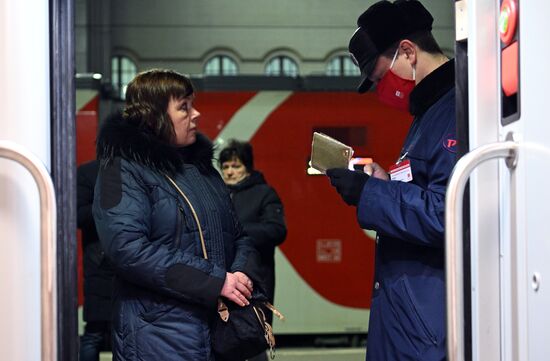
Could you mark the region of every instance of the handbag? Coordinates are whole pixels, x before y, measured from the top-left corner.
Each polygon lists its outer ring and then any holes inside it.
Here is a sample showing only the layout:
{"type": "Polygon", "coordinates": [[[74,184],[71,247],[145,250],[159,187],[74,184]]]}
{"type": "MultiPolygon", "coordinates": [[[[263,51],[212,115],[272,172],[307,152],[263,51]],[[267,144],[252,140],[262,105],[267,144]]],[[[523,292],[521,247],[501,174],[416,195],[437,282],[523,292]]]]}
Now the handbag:
{"type": "MultiPolygon", "coordinates": [[[[211,345],[216,357],[226,361],[241,361],[254,356],[269,348],[271,360],[274,358],[275,339],[272,329],[265,316],[266,312],[272,312],[283,321],[285,317],[268,302],[253,298],[248,305],[242,307],[230,302],[226,303],[220,298],[218,302],[218,314],[213,323],[211,335],[211,345]]],[[[188,204],[198,228],[204,258],[208,259],[202,228],[197,214],[189,199],[171,177],[164,175],[188,204]]]]}

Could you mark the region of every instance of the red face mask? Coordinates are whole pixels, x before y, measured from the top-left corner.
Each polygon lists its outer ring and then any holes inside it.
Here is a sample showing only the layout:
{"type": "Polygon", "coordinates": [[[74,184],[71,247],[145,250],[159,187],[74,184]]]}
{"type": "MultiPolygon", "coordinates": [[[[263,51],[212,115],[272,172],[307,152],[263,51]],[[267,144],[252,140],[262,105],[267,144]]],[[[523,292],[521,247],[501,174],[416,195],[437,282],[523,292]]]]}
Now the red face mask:
{"type": "Polygon", "coordinates": [[[413,80],[405,79],[400,77],[391,70],[395,62],[399,48],[395,54],[389,69],[378,83],[376,88],[376,92],[379,100],[383,103],[391,107],[407,112],[409,111],[409,96],[415,86],[415,70],[413,67],[413,80]]]}

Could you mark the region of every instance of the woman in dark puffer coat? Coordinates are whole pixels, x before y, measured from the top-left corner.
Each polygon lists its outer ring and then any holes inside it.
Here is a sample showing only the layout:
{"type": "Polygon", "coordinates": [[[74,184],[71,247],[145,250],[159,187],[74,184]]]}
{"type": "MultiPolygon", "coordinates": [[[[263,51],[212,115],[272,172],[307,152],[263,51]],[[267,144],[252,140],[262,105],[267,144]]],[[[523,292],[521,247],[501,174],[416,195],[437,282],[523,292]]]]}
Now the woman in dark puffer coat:
{"type": "Polygon", "coordinates": [[[229,195],[219,174],[212,166],[212,143],[196,130],[200,113],[193,107],[194,93],[190,80],[181,74],[166,70],[151,70],[140,74],[127,87],[125,113],[107,121],[102,127],[97,144],[100,167],[93,207],[93,213],[101,243],[115,270],[113,305],[113,359],[126,361],[155,360],[211,361],[215,359],[210,346],[210,323],[217,314],[217,300],[221,296],[241,306],[247,304],[253,289],[251,277],[255,272],[255,252],[237,219],[229,195]],[[198,229],[189,206],[166,177],[171,177],[189,198],[201,222],[208,259],[204,259],[198,229]]]}
{"type": "MultiPolygon", "coordinates": [[[[225,148],[220,152],[219,163],[224,181],[229,188],[236,212],[240,221],[248,235],[252,238],[253,245],[260,254],[260,267],[263,278],[256,283],[267,296],[270,303],[274,304],[275,274],[275,247],[283,243],[287,233],[282,202],[276,192],[266,181],[262,173],[254,169],[254,160],[252,147],[250,143],[231,140],[225,148]]],[[[267,354],[262,352],[248,361],[267,361],[267,354]]],[[[266,314],[268,322],[272,324],[273,313],[266,314]]]]}
{"type": "MultiPolygon", "coordinates": [[[[287,234],[283,205],[276,191],[266,181],[262,173],[254,168],[254,160],[252,147],[250,143],[231,140],[225,148],[220,152],[219,162],[223,178],[230,191],[237,215],[245,231],[252,239],[252,243],[260,255],[263,279],[261,285],[270,302],[274,303],[275,273],[275,268],[274,258],[275,248],[283,243],[287,234]]],[[[268,319],[272,320],[272,314],[268,314],[268,319]]]]}

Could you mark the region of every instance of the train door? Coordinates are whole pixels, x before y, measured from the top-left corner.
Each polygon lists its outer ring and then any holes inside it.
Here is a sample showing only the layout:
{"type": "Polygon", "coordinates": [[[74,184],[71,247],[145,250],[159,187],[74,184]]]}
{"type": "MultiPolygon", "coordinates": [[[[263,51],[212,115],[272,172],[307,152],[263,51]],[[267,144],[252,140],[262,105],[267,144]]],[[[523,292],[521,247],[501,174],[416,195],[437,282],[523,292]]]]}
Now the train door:
{"type": "Polygon", "coordinates": [[[550,161],[550,144],[547,140],[550,130],[550,124],[545,118],[547,99],[545,86],[550,80],[550,72],[543,63],[550,51],[545,47],[547,15],[550,5],[545,2],[504,0],[500,1],[456,1],[457,58],[458,74],[457,85],[463,97],[459,100],[458,119],[465,119],[470,151],[457,163],[448,187],[446,212],[448,347],[450,361],[469,359],[478,361],[505,360],[531,361],[548,359],[550,349],[545,330],[550,321],[550,313],[546,311],[550,301],[549,280],[550,266],[546,259],[550,251],[546,227],[546,212],[550,197],[550,189],[546,186],[550,161]],[[470,180],[468,227],[464,228],[462,198],[468,176],[470,180]],[[470,243],[463,243],[464,229],[469,234],[470,243]],[[471,276],[471,282],[464,283],[464,275],[471,276]],[[462,252],[466,247],[467,258],[463,259],[462,252]]]}
{"type": "Polygon", "coordinates": [[[76,324],[76,247],[73,236],[76,226],[75,213],[74,150],[73,25],[73,0],[28,1],[4,0],[0,3],[0,139],[0,326],[0,360],[44,360],[51,361],[76,359],[77,351],[76,324]]]}

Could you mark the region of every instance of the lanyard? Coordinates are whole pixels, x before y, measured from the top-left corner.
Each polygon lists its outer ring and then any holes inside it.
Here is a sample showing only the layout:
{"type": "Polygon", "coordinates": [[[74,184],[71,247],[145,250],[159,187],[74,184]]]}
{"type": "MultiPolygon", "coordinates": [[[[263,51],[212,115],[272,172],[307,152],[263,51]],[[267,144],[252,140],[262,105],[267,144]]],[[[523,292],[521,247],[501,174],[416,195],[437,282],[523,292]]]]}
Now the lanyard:
{"type": "Polygon", "coordinates": [[[414,129],[414,134],[413,134],[411,143],[405,148],[405,146],[402,148],[400,157],[399,158],[396,163],[397,164],[403,161],[411,150],[413,149],[418,142],[422,135],[424,131],[425,130],[420,127],[419,119],[417,118],[416,117],[412,125],[407,136],[407,139],[409,139],[409,135],[413,132],[413,127],[414,129]]]}

